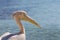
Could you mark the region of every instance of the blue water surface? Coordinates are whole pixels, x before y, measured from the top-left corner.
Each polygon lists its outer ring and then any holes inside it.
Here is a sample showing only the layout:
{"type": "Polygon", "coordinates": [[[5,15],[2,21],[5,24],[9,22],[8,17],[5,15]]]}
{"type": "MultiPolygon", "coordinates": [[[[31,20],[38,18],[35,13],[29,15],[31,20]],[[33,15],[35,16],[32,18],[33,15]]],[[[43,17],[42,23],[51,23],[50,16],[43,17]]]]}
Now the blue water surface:
{"type": "MultiPolygon", "coordinates": [[[[48,25],[46,25],[40,29],[41,28],[38,28],[35,26],[27,22],[26,24],[26,22],[22,22],[23,26],[24,25],[26,33],[26,39],[29,40],[60,40],[60,27],[56,25],[52,24],[48,25]]],[[[0,20],[0,35],[1,35],[6,32],[15,33],[19,32],[20,31],[16,23],[14,22],[16,21],[10,20],[0,20]]]]}
{"type": "Polygon", "coordinates": [[[0,35],[4,34],[5,32],[9,32],[14,33],[19,32],[19,29],[17,25],[11,16],[12,15],[14,11],[23,10],[27,12],[27,16],[28,15],[37,22],[39,23],[39,24],[42,28],[41,29],[36,27],[36,26],[33,25],[27,22],[22,21],[23,26],[24,25],[26,33],[26,39],[29,40],[60,40],[60,0],[0,0],[0,35]]]}

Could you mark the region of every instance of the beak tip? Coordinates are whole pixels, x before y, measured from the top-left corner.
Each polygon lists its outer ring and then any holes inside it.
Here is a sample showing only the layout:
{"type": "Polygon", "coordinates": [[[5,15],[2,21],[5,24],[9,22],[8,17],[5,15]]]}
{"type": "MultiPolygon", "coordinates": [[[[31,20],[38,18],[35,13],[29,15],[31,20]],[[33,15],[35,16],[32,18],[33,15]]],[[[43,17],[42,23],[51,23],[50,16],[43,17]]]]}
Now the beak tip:
{"type": "Polygon", "coordinates": [[[39,25],[38,26],[41,30],[41,26],[39,25]]]}

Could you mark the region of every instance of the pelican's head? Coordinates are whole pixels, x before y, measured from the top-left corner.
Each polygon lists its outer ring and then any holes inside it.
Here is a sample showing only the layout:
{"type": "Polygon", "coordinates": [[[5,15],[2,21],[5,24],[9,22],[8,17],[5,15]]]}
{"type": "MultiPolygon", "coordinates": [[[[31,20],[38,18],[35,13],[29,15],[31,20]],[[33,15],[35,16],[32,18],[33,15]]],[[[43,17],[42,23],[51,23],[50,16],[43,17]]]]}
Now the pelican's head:
{"type": "Polygon", "coordinates": [[[14,11],[13,18],[15,18],[19,20],[23,20],[31,23],[39,27],[41,26],[26,14],[28,13],[24,11],[16,11],[15,13],[14,11]]]}

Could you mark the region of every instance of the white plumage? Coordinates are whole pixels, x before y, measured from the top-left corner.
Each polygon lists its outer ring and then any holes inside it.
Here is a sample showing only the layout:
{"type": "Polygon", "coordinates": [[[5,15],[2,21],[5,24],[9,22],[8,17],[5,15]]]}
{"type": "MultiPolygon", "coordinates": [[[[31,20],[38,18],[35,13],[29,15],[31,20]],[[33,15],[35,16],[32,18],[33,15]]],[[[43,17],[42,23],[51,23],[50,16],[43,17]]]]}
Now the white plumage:
{"type": "MultiPolygon", "coordinates": [[[[15,35],[9,38],[8,40],[27,40],[25,38],[25,34],[21,34],[19,35],[15,35]]],[[[2,38],[11,34],[12,33],[6,32],[8,33],[4,33],[0,38],[0,40],[2,40],[2,38]]]]}

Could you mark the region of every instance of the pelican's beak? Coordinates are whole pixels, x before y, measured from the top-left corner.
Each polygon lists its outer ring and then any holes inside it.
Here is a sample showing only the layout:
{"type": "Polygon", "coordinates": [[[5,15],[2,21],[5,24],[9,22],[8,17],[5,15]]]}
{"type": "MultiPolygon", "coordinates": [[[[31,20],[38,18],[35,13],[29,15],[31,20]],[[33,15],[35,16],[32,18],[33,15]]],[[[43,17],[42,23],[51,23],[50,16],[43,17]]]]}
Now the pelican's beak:
{"type": "Polygon", "coordinates": [[[25,15],[22,19],[22,20],[27,21],[39,27],[40,28],[41,28],[40,25],[31,18],[29,16],[25,15]]]}

